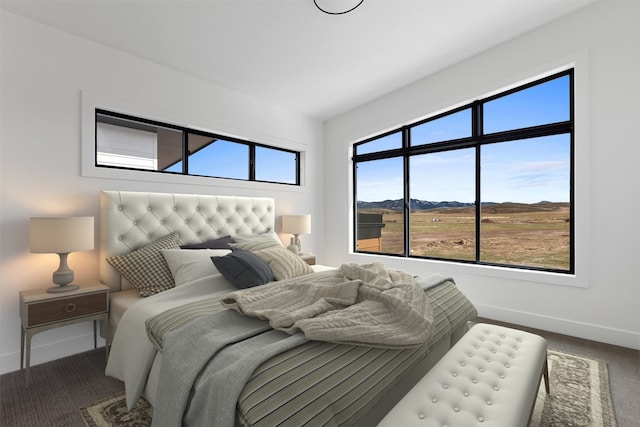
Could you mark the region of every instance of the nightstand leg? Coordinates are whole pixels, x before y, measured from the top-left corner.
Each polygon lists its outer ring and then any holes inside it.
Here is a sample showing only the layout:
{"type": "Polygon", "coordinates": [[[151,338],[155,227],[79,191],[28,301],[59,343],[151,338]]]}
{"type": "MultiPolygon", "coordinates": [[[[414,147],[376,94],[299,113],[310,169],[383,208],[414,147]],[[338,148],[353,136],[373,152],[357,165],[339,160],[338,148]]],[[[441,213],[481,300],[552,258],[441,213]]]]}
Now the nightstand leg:
{"type": "Polygon", "coordinates": [[[97,320],[93,320],[93,324],[94,340],[94,349],[98,348],[97,347],[97,320]]]}
{"type": "Polygon", "coordinates": [[[109,316],[105,314],[105,318],[103,322],[104,326],[105,342],[105,352],[107,360],[108,361],[109,352],[110,336],[110,323],[109,316]]]}
{"type": "Polygon", "coordinates": [[[28,331],[27,330],[26,337],[26,357],[25,378],[25,387],[28,387],[30,383],[30,362],[31,344],[32,334],[28,331]]]}
{"type": "Polygon", "coordinates": [[[20,363],[20,370],[22,370],[24,366],[24,357],[25,337],[25,332],[23,327],[21,325],[21,344],[20,363]]]}

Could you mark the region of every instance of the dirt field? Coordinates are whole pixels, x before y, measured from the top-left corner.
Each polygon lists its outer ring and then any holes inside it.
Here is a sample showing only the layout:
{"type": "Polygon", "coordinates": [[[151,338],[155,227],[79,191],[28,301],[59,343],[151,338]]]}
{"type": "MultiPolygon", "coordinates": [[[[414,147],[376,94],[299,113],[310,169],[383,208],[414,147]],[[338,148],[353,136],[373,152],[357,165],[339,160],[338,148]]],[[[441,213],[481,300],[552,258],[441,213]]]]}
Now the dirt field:
{"type": "MultiPolygon", "coordinates": [[[[570,220],[569,205],[565,203],[529,204],[502,204],[483,207],[481,218],[481,261],[565,270],[569,270],[570,260],[570,220]]],[[[475,260],[475,219],[473,208],[451,208],[425,211],[416,211],[411,213],[411,238],[410,246],[412,255],[451,259],[475,260]]],[[[375,213],[382,213],[385,226],[382,230],[382,253],[403,253],[403,217],[401,212],[379,210],[375,213]]]]}

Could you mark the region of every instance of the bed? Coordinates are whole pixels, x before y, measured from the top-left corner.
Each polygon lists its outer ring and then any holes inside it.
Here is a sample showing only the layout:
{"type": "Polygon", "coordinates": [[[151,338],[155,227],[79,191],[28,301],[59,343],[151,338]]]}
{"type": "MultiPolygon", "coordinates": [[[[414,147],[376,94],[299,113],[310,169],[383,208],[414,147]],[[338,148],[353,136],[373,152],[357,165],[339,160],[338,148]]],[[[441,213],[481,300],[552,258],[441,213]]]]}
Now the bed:
{"type": "MultiPolygon", "coordinates": [[[[276,254],[276,258],[264,258],[277,279],[246,290],[250,292],[324,280],[338,280],[343,267],[314,266],[281,268],[278,264],[284,248],[275,234],[275,207],[273,199],[182,194],[103,191],[100,195],[100,278],[110,289],[111,350],[105,374],[124,381],[128,406],[133,407],[142,395],[150,402],[156,414],[166,412],[167,393],[176,381],[172,366],[183,369],[174,359],[199,358],[202,351],[195,343],[203,335],[224,336],[232,327],[222,327],[221,317],[234,315],[243,322],[247,317],[221,304],[238,293],[240,282],[254,280],[256,275],[231,279],[225,265],[232,256],[276,254]],[[124,261],[145,264],[132,272],[117,263],[124,261]],[[205,325],[213,334],[195,332],[209,318],[218,323],[205,325]],[[190,334],[192,340],[176,344],[176,339],[190,334]],[[141,277],[152,289],[138,283],[141,277]]],[[[476,316],[476,310],[450,278],[432,276],[414,278],[428,300],[432,318],[432,329],[426,343],[405,348],[303,339],[293,343],[301,333],[286,335],[292,343],[244,372],[239,394],[232,404],[209,404],[194,391],[204,388],[202,377],[189,387],[188,410],[176,424],[198,424],[196,416],[217,417],[222,408],[231,408],[232,422],[226,424],[263,426],[282,425],[375,425],[393,406],[446,352],[467,331],[467,322],[476,316]]],[[[215,378],[226,369],[215,370],[209,382],[234,380],[239,376],[215,378]]],[[[226,384],[206,383],[210,390],[223,389],[226,384]]],[[[218,394],[212,401],[222,402],[229,397],[218,394]]],[[[161,423],[154,419],[155,425],[172,425],[169,421],[161,423]]]]}

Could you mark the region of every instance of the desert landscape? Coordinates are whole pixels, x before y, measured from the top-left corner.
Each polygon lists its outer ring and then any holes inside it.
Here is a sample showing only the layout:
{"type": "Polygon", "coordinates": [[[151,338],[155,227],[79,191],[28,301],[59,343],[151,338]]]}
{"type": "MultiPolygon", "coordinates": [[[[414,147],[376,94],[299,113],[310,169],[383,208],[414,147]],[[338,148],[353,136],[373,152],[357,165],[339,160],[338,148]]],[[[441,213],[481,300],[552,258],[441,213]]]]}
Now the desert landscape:
{"type": "MultiPolygon", "coordinates": [[[[484,262],[532,267],[567,271],[570,270],[570,203],[541,202],[533,204],[499,203],[482,206],[480,227],[481,235],[480,260],[484,262]]],[[[410,245],[411,255],[457,260],[476,260],[475,215],[474,206],[456,208],[444,208],[424,210],[415,210],[410,213],[411,240],[410,245]]],[[[382,244],[382,253],[402,254],[404,250],[403,237],[403,214],[402,210],[380,209],[360,209],[360,213],[383,213],[382,244]]]]}

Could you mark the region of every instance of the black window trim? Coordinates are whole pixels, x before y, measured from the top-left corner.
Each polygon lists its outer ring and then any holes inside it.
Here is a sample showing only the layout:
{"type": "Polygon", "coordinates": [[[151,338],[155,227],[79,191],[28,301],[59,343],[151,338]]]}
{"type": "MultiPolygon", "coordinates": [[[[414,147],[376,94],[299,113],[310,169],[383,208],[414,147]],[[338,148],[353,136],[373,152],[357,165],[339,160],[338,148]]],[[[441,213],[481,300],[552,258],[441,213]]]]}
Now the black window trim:
{"type": "Polygon", "coordinates": [[[353,244],[352,248],[354,253],[389,256],[398,258],[419,259],[483,266],[505,267],[514,270],[523,270],[547,272],[574,275],[576,267],[575,246],[575,113],[574,99],[575,73],[574,67],[553,74],[440,113],[413,123],[404,125],[394,129],[365,139],[353,144],[352,175],[354,181],[353,190],[353,244]],[[570,221],[569,267],[567,270],[521,265],[494,263],[480,260],[480,239],[481,229],[479,220],[481,216],[480,191],[480,147],[488,144],[554,135],[569,134],[570,138],[570,197],[569,201],[570,221]],[[476,164],[475,168],[476,180],[476,214],[475,236],[476,240],[476,260],[464,260],[412,255],[410,251],[410,196],[409,157],[416,155],[455,150],[465,148],[476,148],[476,164]],[[403,189],[404,203],[404,253],[398,254],[358,250],[357,245],[358,212],[357,185],[357,163],[398,157],[403,157],[403,165],[404,185],[403,189]],[[554,80],[564,76],[569,76],[569,120],[486,134],[483,133],[483,105],[496,99],[554,80]],[[410,145],[410,129],[429,122],[471,108],[472,116],[472,136],[416,146],[410,145]],[[399,132],[402,134],[402,147],[381,151],[357,155],[359,146],[399,132]]]}
{"type": "Polygon", "coordinates": [[[271,146],[266,144],[201,130],[134,116],[100,108],[95,108],[94,115],[94,146],[95,150],[94,161],[94,167],[113,169],[119,169],[160,174],[190,176],[248,182],[258,182],[301,187],[301,152],[289,149],[271,146]],[[98,164],[97,157],[98,152],[97,145],[97,127],[99,122],[108,123],[110,121],[98,120],[98,115],[111,117],[132,122],[132,128],[137,128],[143,130],[158,127],[180,131],[182,135],[182,172],[174,172],[159,170],[142,169],[133,167],[105,165],[98,164]],[[249,170],[248,179],[231,178],[187,173],[189,155],[188,144],[189,134],[193,134],[215,138],[248,146],[249,150],[249,157],[247,166],[249,170]],[[262,147],[293,154],[296,158],[295,173],[295,183],[291,183],[275,181],[257,180],[255,176],[255,147],[262,147]]]}

